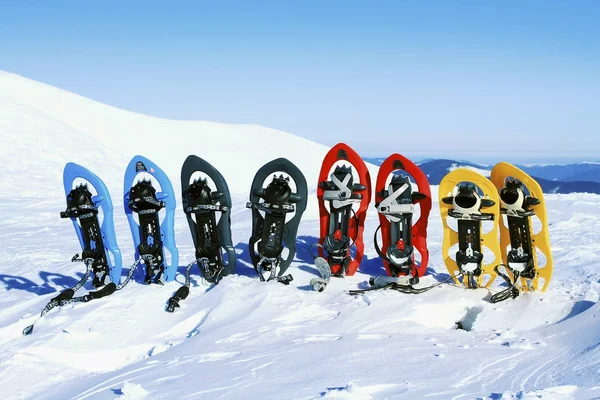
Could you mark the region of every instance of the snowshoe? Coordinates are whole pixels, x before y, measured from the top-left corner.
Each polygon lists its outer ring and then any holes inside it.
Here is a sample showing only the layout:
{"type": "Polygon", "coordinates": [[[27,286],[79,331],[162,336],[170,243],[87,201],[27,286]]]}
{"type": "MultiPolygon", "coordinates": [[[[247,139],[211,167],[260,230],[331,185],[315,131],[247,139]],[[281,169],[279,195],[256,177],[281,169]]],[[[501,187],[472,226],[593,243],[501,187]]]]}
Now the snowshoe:
{"type": "Polygon", "coordinates": [[[318,245],[318,255],[328,261],[333,275],[338,276],[353,275],[360,265],[364,251],[363,234],[367,208],[371,197],[371,181],[369,172],[364,162],[357,153],[344,143],[339,143],[330,150],[325,157],[320,173],[317,194],[320,216],[320,237],[318,245]],[[355,182],[353,175],[354,170],[358,176],[360,182],[355,182]],[[355,250],[354,254],[350,251],[353,246],[355,250]]]}
{"type": "Polygon", "coordinates": [[[145,283],[162,283],[174,279],[178,265],[178,251],[175,245],[174,222],[174,212],[176,205],[175,195],[170,181],[165,173],[153,162],[139,155],[133,158],[127,167],[124,180],[124,207],[134,242],[136,263],[132,268],[142,263],[145,265],[145,283]],[[161,220],[158,212],[165,209],[165,218],[161,220]],[[152,181],[153,177],[160,186],[159,192],[152,181]],[[166,256],[166,252],[170,253],[170,261],[166,256]]]}
{"type": "Polygon", "coordinates": [[[408,275],[413,278],[411,283],[415,283],[426,273],[429,257],[426,240],[428,219],[432,203],[429,183],[426,176],[421,169],[411,161],[399,154],[393,154],[384,161],[379,170],[376,183],[376,201],[375,205],[379,214],[380,225],[374,236],[374,244],[378,255],[382,258],[384,266],[389,276],[395,277],[408,275]],[[420,215],[417,221],[413,224],[413,216],[415,205],[420,205],[420,215]],[[414,191],[409,176],[403,173],[409,174],[416,182],[419,191],[414,191]],[[380,228],[382,237],[382,247],[378,245],[377,233],[380,228]],[[421,260],[419,264],[415,259],[415,250],[419,253],[421,260]]]}
{"type": "Polygon", "coordinates": [[[258,274],[261,281],[277,280],[285,284],[289,284],[291,280],[291,275],[284,276],[295,255],[296,249],[296,237],[298,228],[302,215],[306,208],[308,188],[305,178],[301,171],[287,159],[279,158],[268,163],[261,168],[254,177],[250,193],[250,200],[245,207],[252,209],[252,234],[249,240],[249,251],[251,260],[258,274]],[[263,183],[272,175],[271,181],[263,188],[263,183]],[[290,177],[295,185],[295,193],[290,184],[290,177]],[[283,255],[285,247],[288,251],[287,255],[283,255]],[[286,178],[282,173],[288,174],[286,178]],[[293,214],[291,218],[285,217],[293,214]]]}
{"type": "Polygon", "coordinates": [[[104,286],[108,275],[111,282],[119,284],[121,275],[122,263],[121,254],[117,244],[113,218],[113,207],[110,195],[106,186],[100,178],[87,169],[75,163],[68,163],[65,167],[63,175],[63,182],[67,200],[67,209],[60,213],[61,218],[70,218],[72,222],[82,248],[82,259],[93,259],[92,270],[94,277],[94,287],[104,286]],[[73,187],[75,182],[79,177],[89,183],[73,187]],[[103,215],[102,224],[99,224],[98,215],[100,209],[103,215]],[[92,195],[87,184],[91,186],[96,195],[92,195]]]}
{"type": "Polygon", "coordinates": [[[232,204],[229,190],[226,182],[222,175],[210,164],[197,156],[190,155],[183,164],[181,175],[183,206],[188,222],[196,250],[196,260],[204,278],[209,282],[216,283],[223,277],[234,272],[236,261],[236,254],[232,243],[230,214],[232,204]],[[201,172],[206,177],[197,179],[191,182],[192,176],[195,172],[201,172]],[[206,176],[215,184],[215,191],[211,188],[206,176]],[[223,257],[223,251],[228,256],[226,261],[223,257]],[[217,223],[217,213],[221,214],[217,223]]]}
{"type": "Polygon", "coordinates": [[[512,276],[515,284],[521,278],[521,288],[525,290],[537,290],[541,282],[541,290],[545,291],[549,285],[552,275],[553,266],[544,196],[540,184],[523,171],[509,163],[501,162],[493,167],[491,174],[491,180],[499,192],[501,212],[505,217],[500,224],[500,247],[506,250],[502,252],[503,262],[512,276]],[[542,226],[540,233],[534,233],[532,226],[532,216],[538,216],[542,226]],[[540,267],[538,259],[537,250],[541,251],[546,260],[546,264],[540,267]]]}
{"type": "MultiPolygon", "coordinates": [[[[116,240],[113,218],[113,208],[111,198],[106,186],[99,177],[87,169],[75,163],[67,163],[63,173],[63,183],[66,196],[67,206],[66,210],[60,213],[61,218],[70,218],[74,227],[82,249],[81,259],[77,253],[70,261],[75,262],[84,262],[86,269],[84,275],[75,286],[63,291],[53,298],[43,309],[38,320],[54,308],[78,301],[90,301],[113,293],[116,286],[120,281],[122,265],[122,258],[116,240]],[[72,297],[93,275],[93,286],[100,289],[80,297],[72,297]],[[98,215],[101,210],[103,216],[102,223],[99,222],[98,215]],[[86,182],[76,184],[78,179],[86,182]]],[[[30,335],[33,331],[33,324],[23,330],[23,335],[30,335]]]]}
{"type": "Polygon", "coordinates": [[[328,284],[330,280],[332,275],[331,270],[329,264],[325,259],[321,257],[317,257],[314,261],[315,265],[319,271],[321,278],[311,278],[310,284],[316,292],[320,292],[324,291],[328,284]]]}
{"type": "MultiPolygon", "coordinates": [[[[194,244],[196,261],[186,268],[186,278],[185,283],[189,293],[191,267],[194,263],[199,267],[201,275],[207,282],[216,284],[225,276],[234,272],[236,261],[236,254],[232,243],[230,213],[232,204],[229,190],[226,182],[222,175],[208,162],[194,155],[189,155],[182,166],[181,179],[183,209],[186,215],[194,244]],[[214,189],[209,181],[214,184],[214,189]]],[[[167,310],[172,312],[188,294],[180,291],[170,300],[167,310]]]]}
{"type": "Polygon", "coordinates": [[[440,183],[439,192],[439,205],[444,228],[444,236],[442,248],[443,259],[450,274],[458,284],[461,276],[463,285],[469,288],[473,288],[490,285],[498,274],[493,267],[501,260],[499,243],[497,239],[499,208],[498,191],[488,179],[482,175],[469,169],[463,168],[458,168],[445,176],[440,183]],[[482,232],[482,221],[490,221],[494,227],[487,233],[482,232]],[[484,257],[484,248],[488,248],[493,253],[494,259],[484,257]],[[449,218],[457,219],[457,230],[450,228],[449,218]],[[459,246],[453,259],[450,254],[450,249],[455,246],[459,246]]]}

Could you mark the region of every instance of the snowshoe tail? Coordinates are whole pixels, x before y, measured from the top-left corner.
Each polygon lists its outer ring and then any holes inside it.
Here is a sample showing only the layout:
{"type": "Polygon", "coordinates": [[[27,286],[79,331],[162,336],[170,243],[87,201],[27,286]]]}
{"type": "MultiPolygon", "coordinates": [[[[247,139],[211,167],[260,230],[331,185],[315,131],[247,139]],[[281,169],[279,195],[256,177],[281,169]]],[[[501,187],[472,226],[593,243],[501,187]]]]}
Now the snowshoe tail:
{"type": "Polygon", "coordinates": [[[156,275],[156,281],[164,276],[164,281],[170,281],[174,279],[178,265],[178,251],[175,244],[174,219],[174,213],[176,206],[176,200],[172,185],[168,177],[156,164],[144,157],[136,155],[127,166],[124,179],[124,209],[128,220],[134,243],[136,260],[143,258],[147,269],[147,274],[156,275]],[[159,182],[161,192],[157,192],[148,174],[159,182]],[[160,221],[158,211],[164,207],[166,211],[164,219],[160,221]],[[133,214],[137,213],[142,226],[138,224],[133,214]],[[166,254],[166,250],[170,255],[170,261],[166,254]],[[144,174],[140,178],[139,174],[144,174]]]}
{"type": "Polygon", "coordinates": [[[429,253],[427,247],[427,225],[432,203],[430,187],[427,177],[419,167],[407,158],[399,154],[392,154],[381,165],[377,177],[375,189],[375,205],[379,213],[379,217],[382,242],[381,249],[377,244],[377,231],[374,239],[376,247],[389,276],[412,275],[418,277],[423,277],[428,267],[429,253]],[[415,206],[420,206],[420,218],[413,223],[412,218],[415,206]],[[414,249],[420,254],[421,260],[418,264],[415,260],[414,249]],[[408,176],[400,173],[407,173],[415,182],[418,187],[414,188],[408,176]],[[391,174],[393,178],[387,187],[386,184],[391,174]]]}
{"type": "Polygon", "coordinates": [[[439,190],[439,204],[444,230],[442,249],[443,258],[450,275],[454,277],[455,283],[460,283],[459,279],[461,275],[463,285],[470,288],[485,286],[490,286],[497,276],[494,267],[501,262],[501,252],[497,237],[500,211],[499,204],[498,191],[491,181],[479,173],[466,168],[458,168],[447,174],[440,183],[439,190]],[[482,230],[481,221],[489,221],[493,228],[486,233],[482,230]],[[458,230],[452,229],[449,224],[450,217],[457,219],[458,230]],[[483,258],[484,248],[488,248],[495,258],[483,258]],[[450,249],[457,244],[459,250],[454,254],[450,255],[450,249]]]}
{"type": "MultiPolygon", "coordinates": [[[[252,209],[252,234],[249,240],[249,250],[251,261],[263,280],[261,271],[263,267],[269,270],[277,268],[277,276],[283,277],[294,257],[296,252],[296,237],[300,221],[306,208],[308,191],[306,180],[301,171],[291,162],[284,158],[279,158],[268,163],[259,169],[253,180],[250,192],[250,200],[246,206],[252,209]],[[294,181],[297,192],[293,192],[282,172],[287,174],[294,181]],[[266,188],[261,187],[263,183],[269,177],[273,178],[266,188]],[[294,211],[294,216],[286,223],[286,214],[294,211]],[[282,254],[284,246],[289,250],[287,256],[283,259],[282,254]]],[[[274,270],[271,274],[275,274],[274,270]]]]}
{"type": "Polygon", "coordinates": [[[512,164],[502,162],[495,165],[491,172],[491,180],[499,193],[501,205],[501,212],[506,215],[506,219],[501,218],[500,229],[500,247],[507,250],[502,252],[503,263],[507,266],[508,273],[514,276],[515,271],[519,273],[521,282],[521,288],[525,290],[536,290],[541,287],[541,291],[545,291],[550,283],[553,271],[553,261],[550,245],[547,214],[543,192],[538,182],[526,173],[512,164]],[[534,215],[540,220],[542,227],[538,233],[533,232],[532,219],[534,215]],[[546,260],[545,265],[539,265],[537,250],[541,252],[546,260]]]}
{"type": "Polygon", "coordinates": [[[371,180],[368,168],[359,155],[345,143],[338,143],[325,156],[320,172],[317,190],[317,197],[319,205],[320,223],[319,256],[328,259],[333,274],[337,276],[353,275],[359,267],[364,253],[364,244],[363,235],[366,212],[371,199],[371,180]],[[345,161],[343,166],[338,165],[330,176],[330,171],[338,161],[345,161]],[[358,182],[354,182],[352,174],[353,170],[358,176],[358,182]],[[351,207],[358,205],[356,211],[351,207]],[[351,252],[353,246],[355,251],[351,252]]]}

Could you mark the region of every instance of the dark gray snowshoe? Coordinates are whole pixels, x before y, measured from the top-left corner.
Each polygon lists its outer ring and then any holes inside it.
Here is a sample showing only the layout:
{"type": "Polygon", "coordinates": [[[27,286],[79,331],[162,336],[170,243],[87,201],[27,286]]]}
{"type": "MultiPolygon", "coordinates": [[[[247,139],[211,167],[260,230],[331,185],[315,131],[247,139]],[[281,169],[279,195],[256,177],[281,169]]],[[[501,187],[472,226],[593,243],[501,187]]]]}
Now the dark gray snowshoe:
{"type": "Polygon", "coordinates": [[[246,207],[252,209],[252,235],[249,241],[249,249],[250,257],[261,281],[269,281],[275,279],[288,285],[292,279],[291,275],[284,276],[295,255],[296,249],[296,236],[302,215],[306,208],[308,191],[305,177],[295,165],[285,158],[279,158],[268,163],[261,168],[254,177],[250,193],[250,200],[246,207]],[[297,189],[294,193],[289,184],[289,178],[282,176],[282,172],[288,174],[294,182],[297,189]],[[272,181],[263,189],[263,182],[272,175],[272,181]],[[295,212],[294,216],[286,223],[286,214],[295,212]],[[289,251],[284,259],[282,253],[286,246],[289,251]],[[265,279],[265,273],[270,275],[265,279]]]}
{"type": "Polygon", "coordinates": [[[204,279],[209,282],[216,284],[225,276],[233,273],[236,265],[236,254],[232,243],[230,213],[232,204],[229,189],[223,176],[208,162],[194,155],[189,155],[184,163],[181,172],[182,202],[194,243],[196,260],[186,267],[186,282],[169,301],[167,310],[171,312],[179,305],[179,301],[185,299],[189,292],[191,267],[197,264],[204,279]],[[205,175],[191,181],[192,177],[197,171],[205,175]],[[214,182],[215,190],[211,188],[207,177],[214,182]]]}

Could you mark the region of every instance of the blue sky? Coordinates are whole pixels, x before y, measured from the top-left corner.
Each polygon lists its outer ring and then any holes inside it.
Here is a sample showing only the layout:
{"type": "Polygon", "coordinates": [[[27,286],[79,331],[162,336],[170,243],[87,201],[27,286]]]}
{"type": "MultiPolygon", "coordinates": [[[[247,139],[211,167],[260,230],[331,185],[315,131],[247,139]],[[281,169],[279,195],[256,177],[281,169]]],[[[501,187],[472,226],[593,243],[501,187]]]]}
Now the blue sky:
{"type": "Polygon", "coordinates": [[[394,151],[409,155],[519,159],[535,158],[600,159],[600,1],[542,1],[364,1],[287,1],[151,2],[14,1],[2,5],[0,15],[0,69],[48,83],[121,108],[167,118],[262,124],[327,144],[346,141],[365,155],[378,156],[394,151]]]}

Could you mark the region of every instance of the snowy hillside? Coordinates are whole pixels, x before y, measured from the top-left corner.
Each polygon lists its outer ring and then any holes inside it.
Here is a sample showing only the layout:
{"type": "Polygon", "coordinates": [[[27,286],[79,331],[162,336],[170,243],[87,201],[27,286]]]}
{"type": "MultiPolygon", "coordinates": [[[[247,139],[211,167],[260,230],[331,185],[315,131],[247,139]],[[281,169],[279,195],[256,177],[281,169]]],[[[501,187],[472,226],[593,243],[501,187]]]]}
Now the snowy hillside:
{"type": "Polygon", "coordinates": [[[231,125],[201,121],[176,121],[160,119],[117,109],[50,86],[0,71],[0,155],[8,168],[9,178],[18,187],[25,188],[29,186],[22,177],[28,176],[32,170],[36,171],[34,179],[59,176],[65,161],[70,160],[93,168],[107,182],[116,181],[117,185],[108,185],[117,193],[121,191],[121,178],[128,161],[136,154],[143,154],[161,166],[178,186],[181,164],[187,155],[194,153],[212,163],[225,177],[242,183],[243,187],[231,187],[235,192],[246,193],[256,170],[266,162],[278,157],[286,157],[299,166],[313,185],[317,178],[320,165],[315,165],[312,159],[322,159],[328,149],[307,140],[276,130],[254,125],[231,125]],[[53,169],[51,171],[40,171],[40,167],[53,169]],[[24,158],[17,157],[27,154],[24,158]]]}
{"type": "MultiPolygon", "coordinates": [[[[367,277],[385,272],[371,242],[378,223],[373,206],[369,211],[365,230],[366,256],[356,276],[333,280],[324,293],[315,293],[307,283],[317,274],[308,247],[317,240],[318,222],[314,188],[326,147],[289,134],[264,127],[164,120],[120,110],[37,82],[0,72],[0,214],[0,385],[3,399],[187,399],[411,399],[424,398],[583,399],[600,398],[600,195],[547,195],[555,274],[548,292],[524,294],[501,304],[490,304],[490,295],[501,288],[467,290],[449,283],[419,296],[384,291],[351,297],[347,289],[366,286],[367,277]],[[78,282],[83,266],[68,261],[80,249],[71,224],[58,216],[65,206],[61,171],[68,160],[92,169],[106,182],[115,203],[115,223],[125,271],[133,259],[133,246],[122,207],[122,178],[127,163],[134,154],[142,154],[160,165],[171,178],[178,195],[180,166],[188,153],[203,157],[217,167],[228,181],[233,197],[233,237],[240,259],[237,270],[214,288],[203,286],[195,274],[190,296],[173,315],[164,311],[166,301],[183,281],[145,287],[141,275],[122,291],[104,299],[55,310],[37,323],[34,334],[25,338],[20,331],[35,320],[45,303],[58,292],[78,282]],[[259,167],[278,156],[290,159],[305,173],[312,195],[299,232],[299,252],[289,271],[295,277],[290,286],[259,282],[248,260],[247,244],[250,233],[250,212],[244,208],[252,177],[259,167]]],[[[430,269],[422,285],[432,284],[449,277],[441,259],[442,226],[437,204],[433,206],[429,227],[430,269]]],[[[192,241],[179,203],[175,230],[181,266],[194,259],[192,241]]],[[[437,186],[431,192],[437,200],[437,186]]]]}

